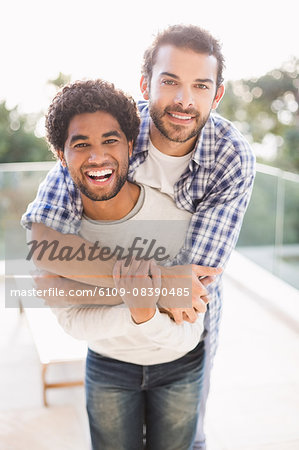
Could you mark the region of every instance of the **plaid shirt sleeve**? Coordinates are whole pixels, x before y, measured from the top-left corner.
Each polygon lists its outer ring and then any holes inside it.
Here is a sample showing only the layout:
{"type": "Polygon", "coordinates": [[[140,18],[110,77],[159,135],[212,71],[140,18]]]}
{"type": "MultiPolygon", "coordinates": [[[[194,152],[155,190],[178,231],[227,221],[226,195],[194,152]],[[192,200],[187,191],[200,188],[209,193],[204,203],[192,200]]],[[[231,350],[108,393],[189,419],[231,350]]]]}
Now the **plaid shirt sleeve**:
{"type": "Polygon", "coordinates": [[[177,204],[193,213],[184,246],[176,258],[175,264],[186,264],[190,263],[216,267],[224,266],[236,244],[244,216],[251,194],[255,173],[255,158],[248,143],[243,138],[235,142],[224,139],[215,151],[217,156],[213,165],[208,169],[201,167],[196,167],[190,176],[192,182],[188,184],[188,178],[183,182],[179,182],[175,191],[177,204]]]}
{"type": "Polygon", "coordinates": [[[26,211],[22,217],[21,223],[24,228],[31,229],[31,223],[42,223],[51,228],[63,233],[77,234],[79,229],[82,215],[82,204],[80,195],[71,178],[67,169],[63,168],[59,161],[49,172],[39,187],[37,195],[33,202],[29,204],[26,211]]]}

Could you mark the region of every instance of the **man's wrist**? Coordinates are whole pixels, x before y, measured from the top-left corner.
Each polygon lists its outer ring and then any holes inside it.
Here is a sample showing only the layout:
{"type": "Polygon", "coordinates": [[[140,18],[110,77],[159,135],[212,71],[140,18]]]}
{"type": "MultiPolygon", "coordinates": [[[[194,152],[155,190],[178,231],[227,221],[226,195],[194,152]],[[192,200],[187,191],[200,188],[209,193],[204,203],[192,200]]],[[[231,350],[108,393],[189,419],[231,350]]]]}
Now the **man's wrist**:
{"type": "Polygon", "coordinates": [[[139,324],[146,322],[150,320],[154,317],[156,312],[156,308],[134,308],[130,309],[133,322],[138,325],[139,324]]]}

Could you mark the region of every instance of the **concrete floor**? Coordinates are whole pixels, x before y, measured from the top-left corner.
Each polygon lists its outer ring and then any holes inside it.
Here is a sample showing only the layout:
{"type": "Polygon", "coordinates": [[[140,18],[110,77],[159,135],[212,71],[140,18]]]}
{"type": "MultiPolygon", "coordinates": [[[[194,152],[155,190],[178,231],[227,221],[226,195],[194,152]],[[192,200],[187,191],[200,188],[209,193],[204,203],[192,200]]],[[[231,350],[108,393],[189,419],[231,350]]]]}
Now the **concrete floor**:
{"type": "MultiPolygon", "coordinates": [[[[260,304],[257,298],[235,284],[230,278],[225,277],[225,304],[221,329],[220,343],[212,375],[211,392],[207,412],[206,425],[208,450],[299,450],[299,335],[275,314],[260,304]]],[[[37,409],[43,411],[42,402],[40,366],[35,348],[25,318],[19,315],[17,309],[4,309],[4,286],[1,282],[0,331],[0,414],[6,418],[8,413],[15,413],[15,417],[21,416],[25,411],[37,409]]],[[[59,450],[85,450],[89,449],[87,421],[84,406],[84,391],[81,387],[53,390],[48,392],[49,409],[55,416],[57,408],[66,406],[75,412],[67,417],[76,432],[67,436],[57,433],[56,426],[53,432],[53,441],[51,446],[51,437],[46,437],[50,447],[36,443],[30,450],[52,449],[59,450]]],[[[49,376],[54,379],[62,375],[71,377],[83,374],[83,367],[79,364],[55,366],[49,376]]],[[[11,450],[25,449],[21,441],[19,446],[15,445],[11,450]]],[[[1,443],[1,426],[0,429],[0,450],[7,450],[1,443]]],[[[39,427],[35,427],[35,438],[38,438],[39,427]]]]}
{"type": "Polygon", "coordinates": [[[208,443],[208,450],[299,450],[299,335],[275,314],[261,305],[258,299],[247,293],[227,278],[225,282],[225,302],[218,350],[212,375],[212,380],[206,424],[208,443]]]}

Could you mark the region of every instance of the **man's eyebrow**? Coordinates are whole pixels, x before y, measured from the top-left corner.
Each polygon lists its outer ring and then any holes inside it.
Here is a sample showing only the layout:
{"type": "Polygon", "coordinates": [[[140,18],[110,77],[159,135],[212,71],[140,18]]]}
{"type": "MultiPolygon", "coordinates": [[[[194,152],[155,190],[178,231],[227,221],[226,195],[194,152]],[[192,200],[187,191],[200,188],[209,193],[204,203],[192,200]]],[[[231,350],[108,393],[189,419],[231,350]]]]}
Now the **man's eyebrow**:
{"type": "MultiPolygon", "coordinates": [[[[89,137],[85,135],[77,134],[79,135],[73,135],[70,140],[70,144],[72,144],[77,141],[80,140],[85,140],[85,141],[89,139],[89,137]]],[[[120,138],[122,138],[121,137],[120,133],[116,130],[113,130],[102,134],[103,139],[104,138],[107,138],[113,136],[120,138]]]]}
{"type": "Polygon", "coordinates": [[[168,76],[175,79],[179,79],[180,78],[176,75],[168,72],[162,72],[161,71],[160,76],[168,76]]]}
{"type": "Polygon", "coordinates": [[[107,138],[113,136],[120,138],[121,138],[121,137],[120,133],[116,130],[112,130],[112,131],[107,132],[102,135],[103,138],[107,138]]]}
{"type": "Polygon", "coordinates": [[[193,81],[196,81],[194,82],[203,83],[209,83],[213,84],[215,82],[211,79],[207,78],[203,79],[199,78],[193,81]]]}
{"type": "MultiPolygon", "coordinates": [[[[198,78],[193,81],[200,83],[209,83],[213,84],[215,82],[211,79],[207,78],[198,78]]],[[[176,75],[172,73],[166,72],[161,72],[160,76],[168,76],[175,79],[179,80],[179,76],[176,75]]]]}
{"type": "Polygon", "coordinates": [[[88,138],[88,136],[84,135],[74,135],[71,137],[70,144],[72,144],[77,141],[80,140],[87,140],[88,138]]]}

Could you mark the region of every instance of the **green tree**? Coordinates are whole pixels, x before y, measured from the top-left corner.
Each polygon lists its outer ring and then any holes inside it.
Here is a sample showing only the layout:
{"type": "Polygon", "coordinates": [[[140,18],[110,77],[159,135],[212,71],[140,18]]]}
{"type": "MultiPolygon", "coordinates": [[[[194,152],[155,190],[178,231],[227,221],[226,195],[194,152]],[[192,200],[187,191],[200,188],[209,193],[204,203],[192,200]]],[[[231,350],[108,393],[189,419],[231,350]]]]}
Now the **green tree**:
{"type": "Polygon", "coordinates": [[[59,72],[58,76],[54,79],[50,79],[48,82],[48,84],[50,84],[54,86],[58,89],[65,85],[69,83],[71,79],[71,76],[66,74],[64,74],[61,72],[59,72]]]}
{"type": "Polygon", "coordinates": [[[258,159],[263,162],[294,172],[299,172],[299,82],[298,78],[299,68],[299,60],[294,58],[284,64],[279,69],[275,69],[260,78],[227,82],[226,93],[219,107],[220,114],[235,122],[251,142],[263,144],[258,159]],[[265,154],[267,143],[273,148],[273,153],[269,155],[265,154]]]}
{"type": "MultiPolygon", "coordinates": [[[[17,107],[10,110],[6,107],[5,100],[0,105],[0,163],[12,162],[41,161],[53,159],[53,155],[49,150],[45,139],[36,136],[34,131],[37,123],[44,115],[43,111],[33,117],[32,115],[20,114],[17,107]]],[[[48,84],[53,85],[56,91],[62,86],[70,81],[70,76],[60,72],[56,78],[48,81],[48,84]]]]}
{"type": "Polygon", "coordinates": [[[19,113],[16,107],[11,110],[7,109],[5,102],[1,102],[0,105],[0,163],[13,162],[36,161],[49,160],[53,159],[46,143],[44,139],[36,137],[34,133],[34,128],[31,122],[34,122],[41,117],[37,116],[35,120],[28,116],[19,113]]]}

